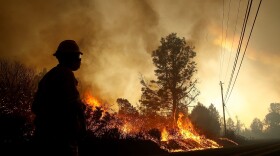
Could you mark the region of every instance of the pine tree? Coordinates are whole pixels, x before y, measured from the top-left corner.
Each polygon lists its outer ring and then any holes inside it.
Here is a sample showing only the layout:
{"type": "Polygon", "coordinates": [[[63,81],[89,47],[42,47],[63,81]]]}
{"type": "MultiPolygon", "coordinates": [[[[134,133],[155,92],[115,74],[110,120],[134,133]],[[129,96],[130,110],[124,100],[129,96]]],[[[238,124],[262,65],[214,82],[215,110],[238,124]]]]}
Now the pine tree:
{"type": "Polygon", "coordinates": [[[197,79],[194,79],[193,76],[197,71],[196,66],[194,59],[196,55],[194,48],[185,41],[185,38],[179,38],[176,33],[172,33],[166,37],[161,39],[161,44],[156,50],[152,52],[152,56],[153,62],[156,68],[154,72],[157,78],[157,81],[152,81],[157,87],[155,90],[151,89],[144,81],[140,81],[143,86],[142,91],[143,92],[141,101],[139,102],[145,105],[156,105],[155,108],[161,111],[168,112],[172,118],[174,125],[178,118],[179,111],[183,111],[184,115],[188,113],[188,105],[195,100],[195,98],[200,94],[196,87],[197,79]]]}

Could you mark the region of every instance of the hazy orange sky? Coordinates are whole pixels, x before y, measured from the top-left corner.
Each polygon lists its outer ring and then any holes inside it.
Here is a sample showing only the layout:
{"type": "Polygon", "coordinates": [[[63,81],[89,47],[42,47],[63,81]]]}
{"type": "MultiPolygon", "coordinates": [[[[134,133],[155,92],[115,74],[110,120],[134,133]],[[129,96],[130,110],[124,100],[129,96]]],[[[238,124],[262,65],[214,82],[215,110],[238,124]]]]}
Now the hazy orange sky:
{"type": "MultiPolygon", "coordinates": [[[[196,76],[199,80],[198,88],[201,93],[197,100],[207,106],[213,103],[222,115],[221,93],[219,84],[222,80],[226,91],[233,64],[247,3],[245,0],[241,0],[238,17],[237,12],[240,0],[232,0],[229,8],[229,0],[63,0],[59,1],[55,0],[42,1],[32,0],[13,0],[7,1],[1,0],[0,13],[0,32],[1,36],[0,43],[0,58],[19,60],[30,66],[35,67],[39,70],[45,67],[49,69],[57,64],[56,60],[52,55],[61,41],[65,39],[73,39],[77,41],[84,53],[81,70],[77,72],[77,77],[92,86],[93,93],[103,99],[113,103],[120,97],[128,99],[132,104],[137,104],[141,94],[140,75],[148,79],[154,79],[153,67],[151,56],[151,52],[159,46],[161,38],[175,31],[180,38],[184,37],[196,47],[198,70],[196,76]]],[[[263,0],[250,42],[236,83],[227,105],[228,112],[225,116],[235,118],[236,114],[248,128],[253,118],[257,117],[263,120],[268,111],[269,104],[273,102],[280,102],[280,76],[280,67],[278,63],[280,56],[279,38],[280,34],[280,0],[263,0]]],[[[246,31],[243,47],[245,46],[259,0],[254,0],[246,31]]]]}

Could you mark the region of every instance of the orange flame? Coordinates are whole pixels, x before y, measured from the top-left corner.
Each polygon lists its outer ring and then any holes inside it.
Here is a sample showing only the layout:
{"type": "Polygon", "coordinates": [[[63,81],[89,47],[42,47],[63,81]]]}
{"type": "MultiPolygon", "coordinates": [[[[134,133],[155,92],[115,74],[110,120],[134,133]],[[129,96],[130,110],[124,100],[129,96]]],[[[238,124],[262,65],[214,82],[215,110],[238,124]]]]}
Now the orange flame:
{"type": "MultiPolygon", "coordinates": [[[[177,123],[180,133],[183,137],[185,139],[191,139],[195,141],[199,144],[200,144],[202,148],[215,148],[222,147],[219,144],[212,140],[208,139],[203,136],[199,135],[195,130],[191,122],[187,117],[186,122],[187,120],[186,124],[183,124],[183,119],[182,119],[184,115],[181,113],[180,112],[179,117],[177,123]]],[[[199,149],[198,147],[197,149],[199,149]]]]}
{"type": "Polygon", "coordinates": [[[177,121],[177,128],[178,128],[176,133],[171,135],[170,133],[169,135],[165,128],[162,130],[161,135],[161,141],[163,146],[167,145],[167,148],[169,152],[175,152],[189,150],[197,150],[209,148],[217,148],[222,147],[214,141],[206,138],[205,136],[198,134],[190,120],[187,117],[184,121],[183,119],[184,115],[181,113],[179,113],[179,117],[177,121]],[[168,146],[169,139],[176,140],[176,142],[180,144],[181,148],[173,149],[169,149],[168,146]]]}
{"type": "Polygon", "coordinates": [[[200,142],[200,138],[199,134],[197,134],[191,122],[187,117],[186,121],[187,121],[184,126],[183,121],[183,119],[182,119],[184,115],[181,113],[180,112],[179,117],[177,121],[177,125],[179,129],[180,134],[182,135],[184,139],[188,139],[190,138],[198,142],[200,142]]]}
{"type": "Polygon", "coordinates": [[[164,128],[161,133],[161,141],[168,141],[168,137],[169,135],[166,129],[167,128],[164,128]]]}
{"type": "Polygon", "coordinates": [[[93,107],[93,108],[97,107],[101,107],[102,106],[101,103],[96,99],[98,98],[96,98],[89,93],[87,93],[89,92],[85,93],[85,99],[84,99],[86,104],[87,104],[93,107]]]}

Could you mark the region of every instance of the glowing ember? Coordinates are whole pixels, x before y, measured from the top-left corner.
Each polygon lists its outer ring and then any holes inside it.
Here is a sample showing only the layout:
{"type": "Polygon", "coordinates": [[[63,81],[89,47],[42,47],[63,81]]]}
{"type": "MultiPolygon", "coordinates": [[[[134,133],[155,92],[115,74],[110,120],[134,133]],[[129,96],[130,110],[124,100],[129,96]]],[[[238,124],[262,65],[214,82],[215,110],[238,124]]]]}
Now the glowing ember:
{"type": "Polygon", "coordinates": [[[123,133],[127,134],[131,132],[132,128],[132,125],[126,122],[122,127],[121,129],[123,132],[123,133]]]}
{"type": "Polygon", "coordinates": [[[219,140],[227,141],[233,143],[231,144],[240,145],[234,141],[227,138],[219,138],[219,140]]]}

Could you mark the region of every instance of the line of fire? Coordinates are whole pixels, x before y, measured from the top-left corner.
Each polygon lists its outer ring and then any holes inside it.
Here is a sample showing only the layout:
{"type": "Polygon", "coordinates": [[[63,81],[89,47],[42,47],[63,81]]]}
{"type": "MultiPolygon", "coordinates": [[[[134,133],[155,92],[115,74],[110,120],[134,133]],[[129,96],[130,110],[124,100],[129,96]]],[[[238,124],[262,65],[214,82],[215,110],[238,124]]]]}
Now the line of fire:
{"type": "Polygon", "coordinates": [[[212,139],[208,138],[204,135],[198,132],[199,130],[193,125],[191,120],[182,113],[180,112],[175,126],[173,126],[171,121],[158,116],[158,118],[148,118],[142,117],[138,114],[136,110],[127,100],[123,99],[118,99],[118,103],[121,105],[125,105],[131,109],[135,109],[134,111],[123,113],[122,112],[116,113],[109,113],[109,104],[101,100],[94,96],[91,92],[87,91],[84,95],[84,101],[87,105],[87,114],[90,114],[91,118],[88,119],[89,124],[92,132],[98,137],[102,138],[109,133],[113,138],[118,139],[134,139],[149,140],[155,143],[162,149],[169,152],[175,152],[190,151],[207,149],[218,148],[223,148],[222,142],[230,143],[233,145],[237,145],[239,144],[227,138],[223,137],[212,139]]]}

